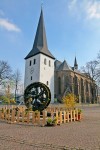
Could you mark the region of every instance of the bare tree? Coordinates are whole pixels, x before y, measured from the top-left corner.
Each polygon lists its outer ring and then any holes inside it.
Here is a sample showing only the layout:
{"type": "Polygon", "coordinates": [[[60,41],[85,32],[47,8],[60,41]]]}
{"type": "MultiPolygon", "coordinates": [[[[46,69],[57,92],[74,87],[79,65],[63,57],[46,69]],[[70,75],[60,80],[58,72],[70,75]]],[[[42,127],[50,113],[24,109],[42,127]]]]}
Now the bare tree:
{"type": "Polygon", "coordinates": [[[97,77],[97,81],[100,88],[100,50],[97,57],[98,62],[97,75],[98,79],[97,77]]]}
{"type": "Polygon", "coordinates": [[[0,86],[2,84],[5,79],[11,79],[12,77],[12,71],[10,66],[7,61],[0,61],[0,86]]]}
{"type": "Polygon", "coordinates": [[[96,81],[98,77],[98,61],[94,60],[94,61],[87,62],[86,65],[86,66],[81,67],[81,70],[88,76],[92,79],[93,82],[95,80],[96,81]]]}
{"type": "Polygon", "coordinates": [[[98,72],[99,74],[98,70],[99,72],[98,68],[99,62],[96,60],[88,62],[87,62],[85,67],[82,67],[81,69],[85,74],[86,76],[90,78],[92,82],[91,85],[91,90],[92,98],[92,102],[93,104],[95,99],[96,101],[97,97],[98,93],[97,95],[98,89],[98,85],[97,87],[99,78],[98,72]]]}
{"type": "Polygon", "coordinates": [[[97,57],[99,62],[100,64],[100,50],[97,57]]]}
{"type": "Polygon", "coordinates": [[[21,80],[21,74],[19,70],[17,69],[14,74],[13,77],[13,78],[15,85],[15,101],[17,96],[18,90],[18,86],[21,80]]]}

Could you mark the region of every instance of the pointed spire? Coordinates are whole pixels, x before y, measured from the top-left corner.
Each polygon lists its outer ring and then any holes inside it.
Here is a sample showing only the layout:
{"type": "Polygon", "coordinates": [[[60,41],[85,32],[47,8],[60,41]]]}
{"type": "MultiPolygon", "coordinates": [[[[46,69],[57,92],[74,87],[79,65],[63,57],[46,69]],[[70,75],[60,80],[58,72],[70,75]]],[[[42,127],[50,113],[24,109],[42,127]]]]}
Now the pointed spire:
{"type": "Polygon", "coordinates": [[[37,29],[34,42],[33,47],[29,54],[27,55],[25,59],[29,58],[39,53],[41,53],[50,57],[54,59],[55,59],[53,55],[52,55],[48,49],[46,35],[44,21],[43,14],[42,5],[41,7],[41,11],[39,20],[37,29]]]}
{"type": "Polygon", "coordinates": [[[74,69],[78,69],[78,66],[76,57],[75,55],[74,65],[74,69]]]}

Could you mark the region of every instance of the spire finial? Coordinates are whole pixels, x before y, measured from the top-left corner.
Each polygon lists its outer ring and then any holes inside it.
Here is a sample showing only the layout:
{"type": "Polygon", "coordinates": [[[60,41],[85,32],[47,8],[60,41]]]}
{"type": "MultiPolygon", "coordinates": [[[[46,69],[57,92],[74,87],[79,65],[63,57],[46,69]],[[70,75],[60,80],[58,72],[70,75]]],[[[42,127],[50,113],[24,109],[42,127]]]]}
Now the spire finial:
{"type": "Polygon", "coordinates": [[[41,10],[43,7],[43,0],[41,0],[41,10]]]}

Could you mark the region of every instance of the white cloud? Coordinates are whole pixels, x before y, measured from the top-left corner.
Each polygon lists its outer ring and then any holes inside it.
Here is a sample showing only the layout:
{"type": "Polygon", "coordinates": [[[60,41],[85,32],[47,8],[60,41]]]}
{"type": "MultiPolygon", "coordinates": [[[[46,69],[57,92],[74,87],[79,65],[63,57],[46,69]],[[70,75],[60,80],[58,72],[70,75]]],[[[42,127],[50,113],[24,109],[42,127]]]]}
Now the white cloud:
{"type": "Polygon", "coordinates": [[[1,27],[9,31],[20,32],[21,31],[20,28],[18,28],[15,24],[11,23],[8,19],[0,18],[0,27],[1,27]]]}
{"type": "Polygon", "coordinates": [[[87,10],[87,15],[88,19],[100,19],[100,1],[94,1],[96,2],[89,3],[87,10]]]}
{"type": "Polygon", "coordinates": [[[74,7],[74,11],[77,3],[77,0],[71,0],[69,3],[68,7],[70,11],[71,9],[71,12],[74,7]]]}
{"type": "Polygon", "coordinates": [[[96,0],[80,0],[82,1],[78,0],[71,0],[70,2],[69,0],[68,7],[69,11],[76,16],[78,16],[79,19],[79,16],[82,17],[84,16],[85,19],[91,19],[89,20],[95,19],[99,20],[100,18],[100,1],[96,0]]]}

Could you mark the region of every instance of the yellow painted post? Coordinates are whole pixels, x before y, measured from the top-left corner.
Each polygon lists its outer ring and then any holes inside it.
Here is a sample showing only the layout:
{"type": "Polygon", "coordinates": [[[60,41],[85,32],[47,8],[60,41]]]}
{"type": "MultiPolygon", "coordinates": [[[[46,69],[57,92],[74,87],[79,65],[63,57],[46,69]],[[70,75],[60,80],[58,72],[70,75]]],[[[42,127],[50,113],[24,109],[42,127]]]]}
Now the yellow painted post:
{"type": "Polygon", "coordinates": [[[73,114],[74,120],[75,122],[75,110],[73,110],[73,114]]]}
{"type": "Polygon", "coordinates": [[[76,119],[78,122],[78,109],[76,109],[76,119]]]}
{"type": "Polygon", "coordinates": [[[73,118],[72,117],[72,110],[70,110],[70,118],[71,116],[70,120],[72,123],[73,118]]]}
{"type": "Polygon", "coordinates": [[[60,123],[62,123],[62,111],[60,111],[60,123]]]}
{"type": "Polygon", "coordinates": [[[27,117],[27,122],[29,125],[30,119],[30,112],[28,110],[27,117]]]}
{"type": "Polygon", "coordinates": [[[22,123],[24,123],[24,111],[22,111],[22,123]]]}
{"type": "Polygon", "coordinates": [[[1,115],[2,117],[2,112],[0,110],[0,119],[2,118],[1,115]]]}
{"type": "Polygon", "coordinates": [[[12,110],[11,117],[11,122],[14,123],[15,119],[15,110],[12,110]]]}
{"type": "Polygon", "coordinates": [[[21,110],[18,110],[17,115],[17,123],[19,123],[20,111],[21,110]]]}
{"type": "Polygon", "coordinates": [[[69,111],[67,111],[67,122],[69,122],[69,111]]]}
{"type": "Polygon", "coordinates": [[[6,120],[7,116],[6,113],[6,108],[5,106],[4,117],[5,115],[4,119],[6,120]]]}
{"type": "Polygon", "coordinates": [[[46,120],[45,111],[43,111],[43,125],[47,124],[46,123],[46,120]]]}
{"type": "Polygon", "coordinates": [[[34,126],[35,120],[35,112],[33,110],[32,115],[32,123],[34,126]]]}
{"type": "Polygon", "coordinates": [[[7,115],[7,119],[9,123],[10,117],[10,109],[8,109],[7,115]]]}
{"type": "Polygon", "coordinates": [[[64,123],[66,123],[66,111],[62,111],[64,112],[64,123]]]}
{"type": "Polygon", "coordinates": [[[56,113],[57,123],[58,125],[58,110],[56,110],[56,113]]]}
{"type": "Polygon", "coordinates": [[[38,125],[40,125],[40,112],[38,112],[38,125]]]}

